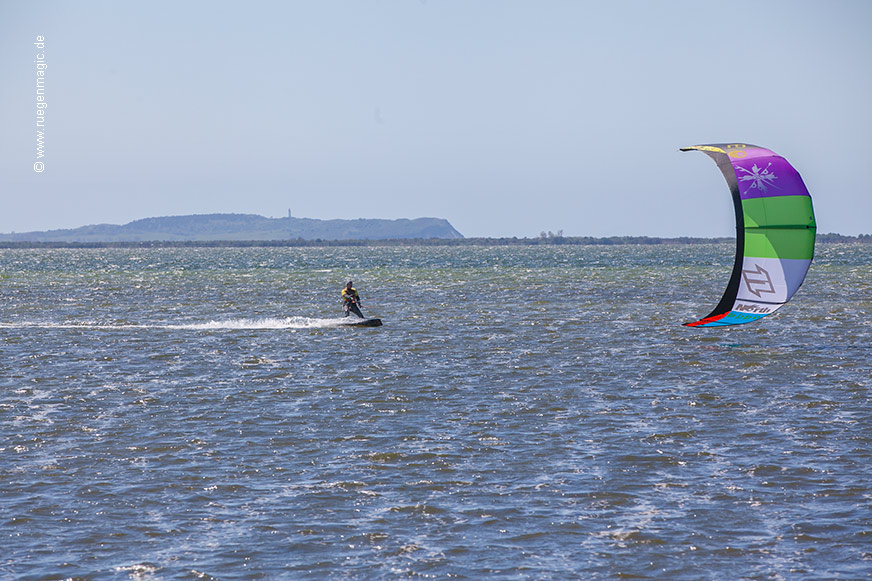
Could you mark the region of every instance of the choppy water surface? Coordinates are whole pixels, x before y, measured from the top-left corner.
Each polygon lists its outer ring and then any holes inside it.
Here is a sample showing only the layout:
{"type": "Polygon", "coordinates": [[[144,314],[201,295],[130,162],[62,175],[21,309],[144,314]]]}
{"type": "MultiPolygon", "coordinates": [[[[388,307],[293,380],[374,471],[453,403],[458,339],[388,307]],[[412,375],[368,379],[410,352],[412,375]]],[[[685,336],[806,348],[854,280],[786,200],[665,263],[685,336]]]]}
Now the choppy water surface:
{"type": "Polygon", "coordinates": [[[658,247],[1,250],[0,270],[0,577],[93,579],[498,577],[521,578],[867,578],[872,576],[872,279],[870,246],[821,245],[805,284],[789,306],[760,323],[729,329],[687,329],[678,324],[705,315],[720,297],[733,259],[730,245],[658,247]],[[385,319],[384,328],[341,328],[338,292],[353,277],[367,314],[385,319]]]}

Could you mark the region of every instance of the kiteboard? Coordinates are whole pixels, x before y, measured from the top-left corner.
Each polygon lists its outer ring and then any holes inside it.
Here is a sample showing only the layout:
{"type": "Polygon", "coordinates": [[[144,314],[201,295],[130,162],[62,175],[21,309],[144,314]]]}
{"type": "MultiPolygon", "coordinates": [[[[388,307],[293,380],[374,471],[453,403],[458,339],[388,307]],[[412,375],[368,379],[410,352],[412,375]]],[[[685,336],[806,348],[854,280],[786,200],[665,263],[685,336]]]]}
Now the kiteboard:
{"type": "Polygon", "coordinates": [[[346,321],[342,321],[344,326],[366,327],[377,327],[383,325],[382,320],[378,318],[367,318],[363,319],[354,319],[346,321]]]}

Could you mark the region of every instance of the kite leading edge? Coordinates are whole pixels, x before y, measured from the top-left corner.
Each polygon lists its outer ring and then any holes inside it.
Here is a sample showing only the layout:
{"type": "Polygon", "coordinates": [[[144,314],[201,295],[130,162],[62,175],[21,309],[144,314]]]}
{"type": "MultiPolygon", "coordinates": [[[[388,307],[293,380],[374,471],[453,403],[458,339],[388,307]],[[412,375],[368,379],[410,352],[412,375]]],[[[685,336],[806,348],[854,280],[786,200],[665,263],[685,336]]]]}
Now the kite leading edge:
{"type": "Polygon", "coordinates": [[[774,312],[788,301],[802,284],[813,258],[816,227],[811,197],[798,172],[782,157],[767,149],[749,143],[699,145],[681,148],[681,151],[701,151],[713,159],[723,174],[731,191],[736,215],[737,240],[736,257],[729,283],[720,302],[708,316],[684,325],[696,327],[714,327],[742,324],[755,321],[774,312]]]}

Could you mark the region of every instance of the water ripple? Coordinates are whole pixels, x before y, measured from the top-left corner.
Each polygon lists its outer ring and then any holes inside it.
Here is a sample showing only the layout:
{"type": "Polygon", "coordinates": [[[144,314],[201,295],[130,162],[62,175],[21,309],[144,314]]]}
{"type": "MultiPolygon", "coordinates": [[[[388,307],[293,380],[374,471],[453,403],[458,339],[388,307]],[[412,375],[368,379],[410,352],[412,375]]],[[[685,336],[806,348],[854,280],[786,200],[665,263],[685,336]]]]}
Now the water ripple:
{"type": "Polygon", "coordinates": [[[708,333],[678,325],[706,311],[720,295],[733,256],[728,244],[692,247],[537,248],[0,250],[0,501],[4,540],[0,576],[16,578],[165,579],[340,577],[685,578],[713,577],[864,578],[872,573],[870,356],[869,248],[825,245],[795,300],[763,324],[708,333]],[[359,284],[367,313],[388,321],[379,329],[344,328],[335,290],[350,276],[359,284]]]}

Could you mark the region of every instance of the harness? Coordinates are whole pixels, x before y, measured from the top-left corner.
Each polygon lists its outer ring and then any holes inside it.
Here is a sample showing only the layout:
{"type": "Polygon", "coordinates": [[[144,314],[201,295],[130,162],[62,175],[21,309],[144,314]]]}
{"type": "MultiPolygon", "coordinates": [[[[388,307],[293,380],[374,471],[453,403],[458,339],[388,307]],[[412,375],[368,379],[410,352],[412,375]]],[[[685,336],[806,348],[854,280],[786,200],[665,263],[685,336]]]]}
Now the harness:
{"type": "Polygon", "coordinates": [[[350,289],[344,288],[341,293],[344,300],[346,304],[355,304],[359,303],[359,296],[355,288],[350,289]]]}

